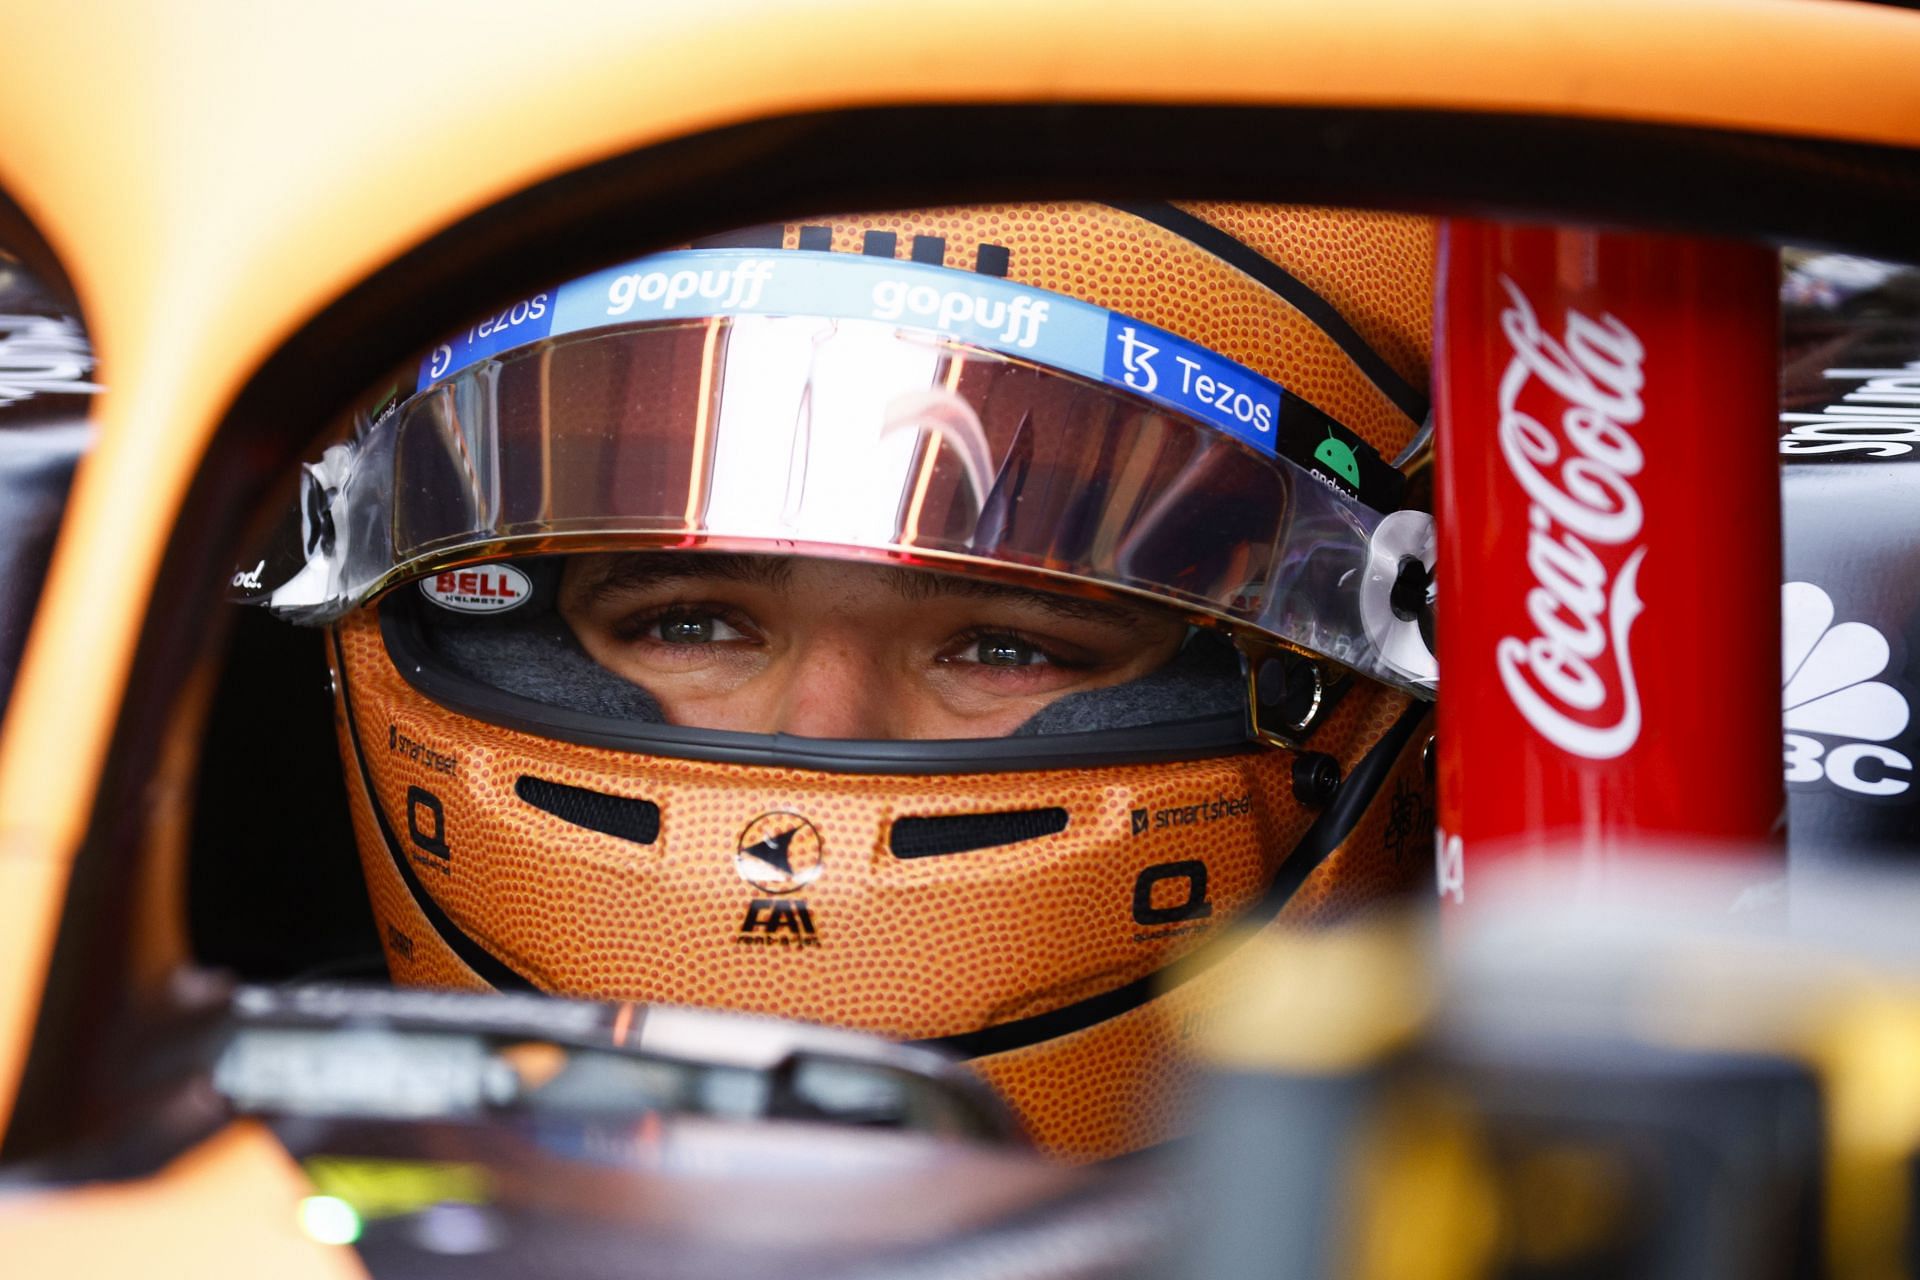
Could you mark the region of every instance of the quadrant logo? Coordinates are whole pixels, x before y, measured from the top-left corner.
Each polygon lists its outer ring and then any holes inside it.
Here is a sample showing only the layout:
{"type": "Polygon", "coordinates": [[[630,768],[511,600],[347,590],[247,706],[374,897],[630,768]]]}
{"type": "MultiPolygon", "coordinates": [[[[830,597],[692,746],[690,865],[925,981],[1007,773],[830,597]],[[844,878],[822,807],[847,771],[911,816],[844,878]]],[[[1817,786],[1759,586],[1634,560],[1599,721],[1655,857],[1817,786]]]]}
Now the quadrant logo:
{"type": "Polygon", "coordinates": [[[1888,744],[1907,731],[1911,718],[1907,699],[1898,688],[1876,678],[1889,666],[1892,651],[1883,633],[1863,622],[1834,623],[1835,606],[1829,594],[1811,582],[1790,582],[1783,585],[1783,701],[1786,783],[1801,787],[1832,785],[1859,796],[1890,797],[1906,794],[1912,787],[1914,766],[1908,755],[1888,744]]]}

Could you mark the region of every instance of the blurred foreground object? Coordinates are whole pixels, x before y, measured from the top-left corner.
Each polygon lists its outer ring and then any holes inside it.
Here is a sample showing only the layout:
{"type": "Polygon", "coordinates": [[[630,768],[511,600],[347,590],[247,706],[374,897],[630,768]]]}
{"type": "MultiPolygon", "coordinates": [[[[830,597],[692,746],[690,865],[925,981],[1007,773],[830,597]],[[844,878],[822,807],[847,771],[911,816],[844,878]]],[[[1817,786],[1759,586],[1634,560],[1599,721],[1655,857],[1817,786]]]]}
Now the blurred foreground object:
{"type": "MultiPolygon", "coordinates": [[[[760,1273],[774,1259],[807,1275],[1117,1276],[1152,1273],[1177,1199],[1152,1166],[1074,1169],[1041,1156],[998,1096],[945,1055],[830,1028],[684,1008],[318,983],[207,992],[206,1015],[167,1046],[173,1074],[145,1078],[152,1147],[190,1146],[157,1175],[178,1197],[231,1201],[227,1211],[290,1255],[296,1243],[335,1247],[328,1274],[613,1277],[659,1280],[760,1273]],[[232,1188],[249,1152],[278,1176],[243,1199],[232,1188]],[[270,1199],[302,1192],[280,1215],[270,1199]]],[[[100,1179],[117,1171],[97,1150],[0,1178],[5,1275],[103,1275],[102,1258],[143,1275],[154,1201],[100,1179]],[[75,1233],[92,1229],[85,1267],[72,1266],[75,1233]]],[[[261,1265],[256,1241],[237,1251],[238,1274],[294,1274],[291,1261],[261,1265]]]]}
{"type": "Polygon", "coordinates": [[[1920,911],[1920,881],[1877,873],[1818,874],[1796,883],[1791,913],[1724,910],[1749,875],[1740,865],[1621,868],[1572,911],[1566,886],[1537,875],[1490,874],[1475,908],[1452,921],[1438,952],[1423,922],[1264,941],[1244,1000],[1209,1028],[1205,1051],[1217,1071],[1194,1150],[1196,1195],[1208,1214],[1189,1255],[1190,1276],[1492,1277],[1497,1276],[1900,1276],[1920,1272],[1913,1242],[1920,1133],[1920,956],[1910,925],[1920,911]]]}

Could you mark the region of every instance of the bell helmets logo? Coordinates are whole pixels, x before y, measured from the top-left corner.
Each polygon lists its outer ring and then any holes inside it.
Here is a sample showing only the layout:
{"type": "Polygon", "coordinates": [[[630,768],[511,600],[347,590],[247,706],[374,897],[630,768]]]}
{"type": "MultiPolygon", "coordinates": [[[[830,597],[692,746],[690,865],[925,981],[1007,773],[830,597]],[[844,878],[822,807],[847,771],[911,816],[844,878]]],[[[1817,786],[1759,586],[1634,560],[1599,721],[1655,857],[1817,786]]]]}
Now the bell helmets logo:
{"type": "Polygon", "coordinates": [[[1913,763],[1907,755],[1887,744],[1907,731],[1911,719],[1908,701],[1898,688],[1874,678],[1885,672],[1892,653],[1883,633],[1863,622],[1834,622],[1835,609],[1831,596],[1811,582],[1789,582],[1783,585],[1783,703],[1786,780],[1791,786],[1832,785],[1859,796],[1892,797],[1908,793],[1913,783],[1913,763]]]}
{"type": "Polygon", "coordinates": [[[466,613],[480,614],[504,612],[523,605],[531,595],[531,581],[524,572],[507,564],[491,564],[440,573],[422,580],[421,589],[428,599],[443,608],[466,613]]]}
{"type": "Polygon", "coordinates": [[[1499,448],[1508,467],[1530,501],[1526,564],[1535,584],[1526,594],[1525,609],[1536,635],[1506,635],[1497,644],[1496,661],[1502,682],[1519,713],[1545,738],[1569,753],[1595,760],[1615,759],[1632,748],[1641,732],[1642,708],[1629,645],[1631,626],[1644,608],[1636,582],[1647,548],[1639,542],[1644,520],[1642,501],[1630,480],[1644,469],[1645,454],[1630,430],[1643,419],[1644,347],[1633,331],[1610,313],[1597,320],[1570,308],[1560,339],[1544,332],[1531,302],[1512,280],[1500,278],[1512,304],[1500,316],[1513,355],[1499,383],[1499,448]]]}
{"type": "Polygon", "coordinates": [[[739,877],[759,891],[775,896],[797,892],[818,880],[823,870],[823,841],[814,826],[800,815],[784,812],[770,812],[755,819],[741,832],[734,864],[739,877]]]}

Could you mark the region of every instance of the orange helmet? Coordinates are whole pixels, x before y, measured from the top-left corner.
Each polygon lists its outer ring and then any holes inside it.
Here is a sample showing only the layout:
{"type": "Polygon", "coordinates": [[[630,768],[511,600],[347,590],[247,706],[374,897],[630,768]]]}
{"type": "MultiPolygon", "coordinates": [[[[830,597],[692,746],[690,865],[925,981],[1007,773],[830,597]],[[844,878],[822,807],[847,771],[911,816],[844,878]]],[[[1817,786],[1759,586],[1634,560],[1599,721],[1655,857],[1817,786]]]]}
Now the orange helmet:
{"type": "Polygon", "coordinates": [[[373,909],[396,981],[746,1009],[856,1027],[958,1051],[1007,1096],[1043,1145],[1072,1157],[1100,1157],[1157,1140],[1178,1126],[1182,1041],[1207,1010],[1227,926],[1343,914],[1425,876],[1431,810],[1418,756],[1434,676],[1428,627],[1431,520],[1407,506],[1400,470],[1424,419],[1434,232],[1414,217],[1218,204],[1072,204],[941,209],[813,219],[721,236],[517,300],[428,351],[311,467],[283,546],[235,575],[237,593],[299,620],[330,624],[340,742],[373,909]],[[691,722],[585,637],[569,604],[585,564],[691,565],[800,556],[984,592],[1047,593],[1067,612],[1119,608],[1179,622],[1173,657],[1146,673],[1074,691],[994,736],[825,738],[691,722]]]}

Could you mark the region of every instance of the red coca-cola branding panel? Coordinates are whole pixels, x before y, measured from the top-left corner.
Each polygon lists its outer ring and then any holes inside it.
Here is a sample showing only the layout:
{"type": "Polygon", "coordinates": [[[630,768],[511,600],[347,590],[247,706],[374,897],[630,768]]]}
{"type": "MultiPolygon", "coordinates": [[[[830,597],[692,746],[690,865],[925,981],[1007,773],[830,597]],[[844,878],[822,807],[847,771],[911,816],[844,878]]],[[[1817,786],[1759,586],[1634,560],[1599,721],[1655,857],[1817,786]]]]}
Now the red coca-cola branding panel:
{"type": "Polygon", "coordinates": [[[1556,853],[1592,863],[1649,848],[1778,850],[1782,797],[1778,734],[1780,522],[1776,457],[1777,255],[1765,246],[1457,220],[1446,225],[1437,342],[1440,886],[1444,897],[1462,901],[1473,870],[1503,856],[1556,853]]]}

